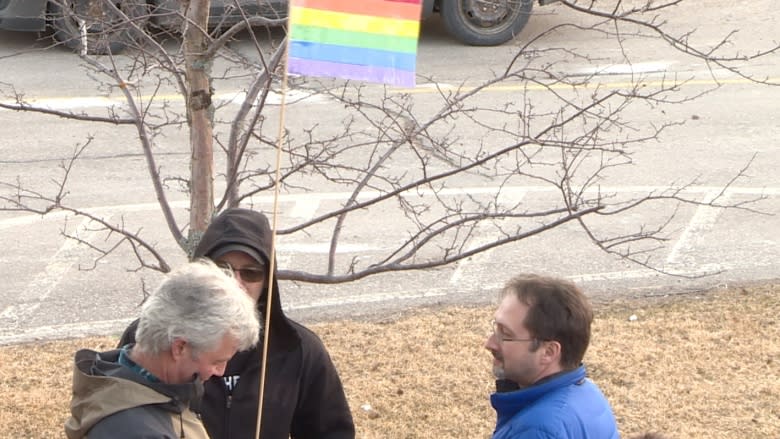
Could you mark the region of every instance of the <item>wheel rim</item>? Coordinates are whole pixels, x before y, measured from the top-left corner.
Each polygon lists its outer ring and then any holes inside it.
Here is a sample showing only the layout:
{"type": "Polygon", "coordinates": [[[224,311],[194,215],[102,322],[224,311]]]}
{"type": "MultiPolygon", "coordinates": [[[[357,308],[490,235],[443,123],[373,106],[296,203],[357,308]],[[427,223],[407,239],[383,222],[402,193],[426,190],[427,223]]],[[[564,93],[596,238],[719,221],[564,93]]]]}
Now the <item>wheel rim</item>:
{"type": "Polygon", "coordinates": [[[521,10],[521,4],[522,0],[461,0],[459,11],[463,19],[464,23],[473,28],[483,30],[488,29],[497,33],[512,25],[516,16],[521,10]]]}

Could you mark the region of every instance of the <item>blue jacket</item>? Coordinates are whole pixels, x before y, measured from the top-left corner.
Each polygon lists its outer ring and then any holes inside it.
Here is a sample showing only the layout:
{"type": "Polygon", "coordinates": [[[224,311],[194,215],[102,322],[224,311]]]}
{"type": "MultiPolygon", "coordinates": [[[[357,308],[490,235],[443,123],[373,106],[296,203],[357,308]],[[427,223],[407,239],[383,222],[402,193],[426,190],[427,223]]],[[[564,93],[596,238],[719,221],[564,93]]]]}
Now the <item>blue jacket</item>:
{"type": "Polygon", "coordinates": [[[524,389],[491,395],[491,403],[497,413],[497,424],[493,435],[493,439],[530,439],[534,438],[587,439],[618,439],[619,435],[615,419],[609,403],[595,384],[586,377],[585,366],[559,375],[524,389]]]}

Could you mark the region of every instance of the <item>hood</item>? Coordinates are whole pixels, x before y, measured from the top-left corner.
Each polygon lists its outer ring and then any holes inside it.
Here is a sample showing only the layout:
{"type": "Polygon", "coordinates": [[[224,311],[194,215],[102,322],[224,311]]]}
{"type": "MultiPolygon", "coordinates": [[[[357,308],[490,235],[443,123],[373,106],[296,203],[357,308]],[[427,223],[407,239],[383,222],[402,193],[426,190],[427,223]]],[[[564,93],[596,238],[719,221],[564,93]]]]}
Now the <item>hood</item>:
{"type": "MultiPolygon", "coordinates": [[[[271,257],[276,257],[272,254],[272,231],[267,217],[263,214],[252,210],[241,208],[231,208],[224,211],[213,219],[201,239],[193,254],[193,258],[208,257],[217,249],[224,246],[238,244],[252,248],[263,258],[266,265],[270,266],[271,257]]],[[[283,312],[280,296],[277,275],[277,267],[274,263],[273,281],[270,287],[272,301],[271,305],[270,328],[270,345],[289,347],[296,344],[299,339],[297,333],[283,312]]],[[[265,315],[269,289],[267,287],[261,294],[258,304],[258,308],[263,318],[270,318],[265,315]]]]}
{"type": "Polygon", "coordinates": [[[170,406],[171,411],[181,413],[185,408],[180,401],[187,402],[199,399],[202,394],[202,385],[195,382],[181,385],[151,384],[131,370],[117,363],[120,350],[101,353],[86,349],[76,352],[73,374],[73,384],[71,406],[71,417],[66,421],[65,428],[67,437],[72,439],[83,438],[90,429],[101,420],[113,414],[136,407],[155,404],[170,406]]]}

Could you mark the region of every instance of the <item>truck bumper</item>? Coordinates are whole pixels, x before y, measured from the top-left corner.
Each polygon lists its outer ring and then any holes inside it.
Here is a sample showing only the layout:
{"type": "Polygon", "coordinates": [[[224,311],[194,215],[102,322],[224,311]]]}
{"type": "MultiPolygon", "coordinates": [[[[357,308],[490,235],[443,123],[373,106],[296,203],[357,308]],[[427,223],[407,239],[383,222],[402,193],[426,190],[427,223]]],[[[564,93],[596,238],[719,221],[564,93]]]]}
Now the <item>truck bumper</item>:
{"type": "Polygon", "coordinates": [[[428,17],[433,14],[435,0],[423,0],[422,3],[421,19],[424,19],[428,17]]]}
{"type": "Polygon", "coordinates": [[[46,23],[45,10],[46,12],[46,0],[0,0],[0,29],[15,31],[41,31],[45,29],[46,23]]]}

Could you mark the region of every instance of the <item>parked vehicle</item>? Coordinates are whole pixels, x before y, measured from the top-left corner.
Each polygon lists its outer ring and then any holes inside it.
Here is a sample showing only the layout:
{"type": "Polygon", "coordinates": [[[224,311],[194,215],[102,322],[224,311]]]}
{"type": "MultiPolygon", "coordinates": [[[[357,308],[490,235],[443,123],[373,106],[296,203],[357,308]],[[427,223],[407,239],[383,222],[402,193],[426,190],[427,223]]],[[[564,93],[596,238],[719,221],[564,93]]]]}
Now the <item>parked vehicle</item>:
{"type": "MultiPolygon", "coordinates": [[[[56,40],[79,52],[85,45],[90,53],[101,54],[119,52],[134,40],[137,29],[152,25],[162,29],[175,30],[180,26],[179,0],[0,0],[0,29],[18,31],[41,31],[52,28],[56,40]],[[129,17],[131,21],[124,19],[123,15],[129,17]]],[[[502,44],[518,35],[528,21],[534,0],[423,0],[422,20],[435,13],[439,13],[448,32],[461,42],[472,45],[488,46],[502,44]]],[[[287,0],[237,0],[245,14],[285,20],[287,12],[287,0]]],[[[233,0],[211,0],[210,25],[214,27],[230,26],[243,19],[233,0]]],[[[538,0],[540,5],[551,3],[559,0],[538,0]]]]}

